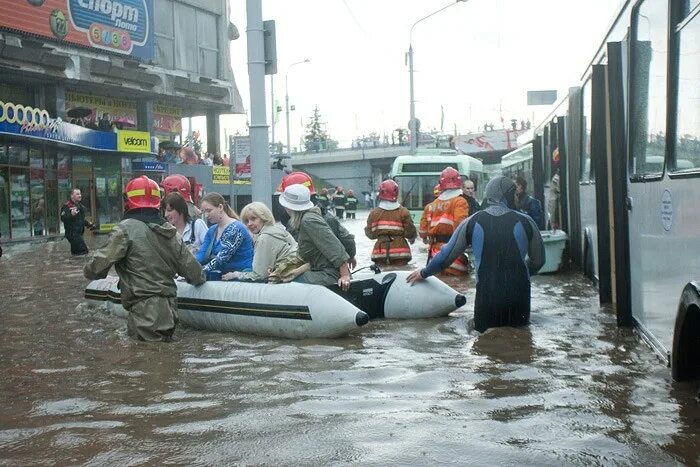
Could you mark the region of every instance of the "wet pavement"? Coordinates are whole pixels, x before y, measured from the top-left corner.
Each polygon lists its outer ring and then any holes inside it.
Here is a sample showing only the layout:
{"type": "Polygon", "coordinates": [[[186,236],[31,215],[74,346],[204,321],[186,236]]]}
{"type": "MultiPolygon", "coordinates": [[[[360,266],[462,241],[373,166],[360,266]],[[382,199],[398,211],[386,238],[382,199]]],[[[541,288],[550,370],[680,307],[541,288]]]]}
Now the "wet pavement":
{"type": "MultiPolygon", "coordinates": [[[[472,330],[473,285],[464,280],[450,280],[452,286],[467,293],[468,305],[447,318],[403,321],[374,321],[345,339],[297,341],[181,329],[174,344],[145,344],[128,339],[123,320],[86,309],[81,303],[86,280],[82,276],[83,258],[70,258],[67,240],[42,244],[6,247],[0,266],[0,465],[149,465],[160,464],[223,465],[435,464],[515,465],[697,465],[700,460],[700,412],[696,384],[673,384],[669,370],[631,330],[617,329],[613,312],[598,307],[596,290],[577,273],[534,277],[531,326],[522,329],[500,328],[480,334],[472,330]]],[[[363,219],[345,222],[358,239],[359,263],[367,266],[372,243],[362,235],[363,219]]],[[[414,244],[414,258],[423,265],[427,253],[414,244]]],[[[92,243],[103,243],[107,237],[97,237],[92,243]]]]}

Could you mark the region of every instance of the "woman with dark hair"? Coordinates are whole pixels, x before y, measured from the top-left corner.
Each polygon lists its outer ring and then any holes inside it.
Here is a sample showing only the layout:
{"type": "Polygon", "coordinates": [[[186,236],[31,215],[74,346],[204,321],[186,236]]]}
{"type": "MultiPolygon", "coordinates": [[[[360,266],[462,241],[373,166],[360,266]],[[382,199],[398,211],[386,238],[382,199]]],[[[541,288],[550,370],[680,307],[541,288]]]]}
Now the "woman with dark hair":
{"type": "Polygon", "coordinates": [[[212,227],[208,230],[203,243],[196,255],[197,260],[203,265],[203,269],[209,280],[220,280],[223,273],[248,270],[252,269],[253,249],[253,243],[251,235],[239,220],[238,216],[219,193],[212,192],[203,197],[200,206],[212,227]]]}
{"type": "Polygon", "coordinates": [[[208,228],[205,222],[199,218],[191,218],[188,212],[188,205],[184,198],[178,193],[172,192],[165,196],[161,202],[161,215],[172,224],[176,228],[178,233],[193,254],[199,250],[204,241],[208,228]]]}

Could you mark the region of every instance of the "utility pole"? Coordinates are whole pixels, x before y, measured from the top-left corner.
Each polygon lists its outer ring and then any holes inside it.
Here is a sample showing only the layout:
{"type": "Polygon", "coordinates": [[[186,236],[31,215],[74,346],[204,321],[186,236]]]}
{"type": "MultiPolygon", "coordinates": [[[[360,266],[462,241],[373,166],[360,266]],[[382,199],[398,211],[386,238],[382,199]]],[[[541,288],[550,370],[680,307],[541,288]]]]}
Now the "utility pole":
{"type": "Polygon", "coordinates": [[[274,75],[270,75],[270,79],[271,101],[271,107],[270,105],[271,111],[271,146],[274,152],[275,144],[275,121],[276,113],[274,97],[274,75]]]}
{"type": "Polygon", "coordinates": [[[268,127],[265,112],[265,69],[264,30],[262,18],[262,0],[246,0],[247,26],[247,44],[251,118],[250,133],[252,200],[262,202],[267,206],[271,206],[272,187],[271,180],[270,158],[268,142],[268,127]]]}

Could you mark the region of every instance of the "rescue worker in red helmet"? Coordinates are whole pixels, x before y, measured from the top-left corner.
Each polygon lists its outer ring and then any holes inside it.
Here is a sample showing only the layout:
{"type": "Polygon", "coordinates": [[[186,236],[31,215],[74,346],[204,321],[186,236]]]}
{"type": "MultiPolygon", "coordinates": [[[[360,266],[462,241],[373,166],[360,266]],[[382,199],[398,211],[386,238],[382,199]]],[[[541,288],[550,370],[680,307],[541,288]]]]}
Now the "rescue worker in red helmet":
{"type": "MultiPolygon", "coordinates": [[[[429,260],[439,252],[443,245],[449,242],[451,236],[459,224],[469,216],[469,206],[467,202],[462,196],[462,179],[458,171],[450,166],[442,171],[440,179],[440,194],[432,204],[428,229],[427,238],[429,246],[429,260]]],[[[459,276],[468,274],[469,269],[468,260],[463,254],[443,270],[443,274],[459,276]]]]}
{"type": "Polygon", "coordinates": [[[355,219],[357,210],[358,200],[355,196],[352,189],[348,189],[347,193],[345,209],[345,213],[346,219],[355,219]]]}
{"type": "Polygon", "coordinates": [[[335,192],[332,196],[332,203],[334,207],[336,216],[339,220],[343,219],[345,210],[346,200],[346,196],[343,190],[342,186],[337,186],[335,192]]]}
{"type": "Polygon", "coordinates": [[[428,232],[432,216],[433,207],[433,203],[436,201],[440,194],[440,185],[438,184],[433,187],[433,192],[434,200],[431,202],[425,205],[419,224],[418,233],[420,237],[423,241],[423,243],[428,244],[428,232]]]}
{"type": "Polygon", "coordinates": [[[160,189],[157,183],[144,175],[129,181],[124,191],[126,212],[123,219],[113,231],[106,246],[96,251],[84,267],[84,276],[92,280],[106,277],[110,269],[114,265],[120,280],[122,306],[128,311],[127,331],[132,337],[147,341],[171,341],[177,321],[176,295],[177,289],[174,279],[178,274],[197,286],[206,280],[201,267],[177,233],[177,229],[159,215],[160,189]]]}
{"type": "MultiPolygon", "coordinates": [[[[330,206],[330,201],[328,193],[328,189],[324,187],[320,190],[322,191],[316,195],[316,204],[325,212],[329,210],[330,206]]],[[[313,193],[312,196],[313,198],[313,193]]]]}
{"type": "MultiPolygon", "coordinates": [[[[333,214],[328,211],[328,197],[325,204],[318,198],[312,178],[304,172],[300,171],[295,171],[285,176],[277,188],[273,201],[273,214],[277,220],[287,227],[287,230],[291,233],[295,240],[298,240],[298,232],[293,229],[288,225],[289,221],[289,216],[283,207],[279,204],[279,197],[289,185],[300,184],[309,189],[311,197],[311,201],[319,208],[322,216],[333,232],[343,245],[350,258],[349,263],[350,269],[355,269],[357,262],[355,258],[356,254],[356,246],[353,234],[340,224],[339,220],[333,214]]],[[[324,187],[321,192],[327,194],[328,190],[324,187]]]]}
{"type": "Polygon", "coordinates": [[[191,183],[186,176],[179,174],[173,174],[164,178],[161,183],[165,195],[174,192],[179,193],[186,201],[188,208],[188,214],[190,218],[201,218],[201,212],[195,205],[191,196],[191,183]]]}
{"type": "Polygon", "coordinates": [[[379,191],[378,195],[379,203],[378,207],[370,211],[365,229],[367,237],[376,240],[371,256],[372,262],[389,265],[405,265],[412,259],[411,250],[408,242],[414,243],[417,233],[409,211],[398,203],[399,188],[396,182],[392,180],[385,180],[379,186],[379,191]]]}

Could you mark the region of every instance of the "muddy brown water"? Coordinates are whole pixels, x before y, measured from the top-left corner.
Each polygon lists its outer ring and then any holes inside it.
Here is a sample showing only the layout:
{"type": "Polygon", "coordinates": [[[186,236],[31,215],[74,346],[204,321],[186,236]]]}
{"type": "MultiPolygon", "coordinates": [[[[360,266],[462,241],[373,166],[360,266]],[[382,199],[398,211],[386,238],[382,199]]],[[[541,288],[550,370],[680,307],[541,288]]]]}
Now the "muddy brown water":
{"type": "MultiPolygon", "coordinates": [[[[450,279],[451,285],[467,293],[468,305],[446,318],[405,321],[375,321],[344,339],[297,341],[180,329],[180,341],[169,345],[138,343],[127,338],[124,320],[86,310],[81,304],[85,284],[81,270],[84,258],[70,258],[67,241],[6,247],[0,266],[0,465],[143,465],[166,464],[211,465],[448,464],[501,465],[697,465],[700,459],[697,384],[673,384],[669,371],[633,331],[616,328],[614,313],[598,306],[595,288],[577,273],[534,277],[531,326],[495,329],[482,335],[472,330],[472,282],[450,279]]],[[[362,235],[363,219],[345,222],[357,237],[360,265],[367,265],[372,243],[362,235]]],[[[425,249],[414,244],[415,262],[425,262],[425,249]]],[[[89,240],[93,245],[105,242],[105,236],[89,240]]]]}

